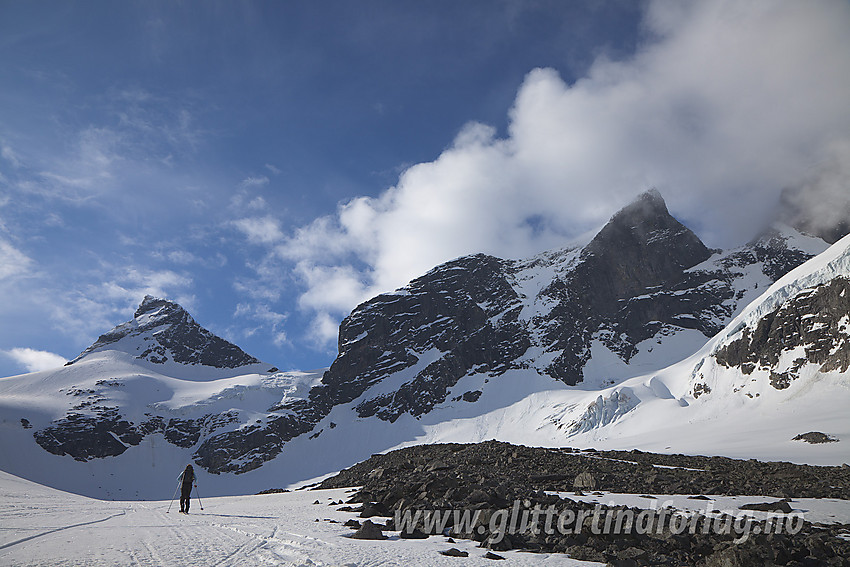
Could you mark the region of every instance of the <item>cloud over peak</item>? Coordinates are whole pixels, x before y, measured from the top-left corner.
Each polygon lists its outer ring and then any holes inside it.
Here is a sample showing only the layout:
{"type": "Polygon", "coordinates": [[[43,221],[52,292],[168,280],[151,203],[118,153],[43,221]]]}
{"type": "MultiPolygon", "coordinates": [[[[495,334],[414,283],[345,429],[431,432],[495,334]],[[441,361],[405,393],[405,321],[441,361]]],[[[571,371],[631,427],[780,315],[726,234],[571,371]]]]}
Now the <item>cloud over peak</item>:
{"type": "Polygon", "coordinates": [[[597,59],[584,77],[568,85],[554,69],[540,68],[527,73],[510,111],[507,135],[501,138],[491,126],[473,122],[466,125],[436,160],[407,167],[395,184],[376,197],[358,197],[340,205],[337,212],[283,235],[270,217],[237,224],[250,240],[272,246],[277,257],[293,261],[305,289],[299,305],[316,313],[318,322],[343,314],[374,293],[395,288],[442,262],[468,253],[485,252],[504,257],[520,257],[558,246],[604,222],[614,211],[651,185],[661,189],[673,213],[689,223],[710,244],[730,245],[747,237],[759,220],[766,220],[782,188],[803,178],[850,138],[850,66],[850,5],[843,2],[734,2],[721,0],[697,3],[653,2],[645,13],[646,43],[628,60],[597,59]]]}

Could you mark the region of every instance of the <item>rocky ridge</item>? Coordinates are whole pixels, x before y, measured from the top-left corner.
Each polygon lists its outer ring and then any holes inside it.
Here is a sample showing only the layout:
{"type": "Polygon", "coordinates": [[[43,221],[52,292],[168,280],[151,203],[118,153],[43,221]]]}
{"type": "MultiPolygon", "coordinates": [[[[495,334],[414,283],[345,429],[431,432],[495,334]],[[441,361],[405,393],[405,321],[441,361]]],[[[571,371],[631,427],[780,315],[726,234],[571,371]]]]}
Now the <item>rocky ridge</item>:
{"type": "MultiPolygon", "coordinates": [[[[84,460],[121,454],[149,434],[162,433],[167,441],[193,451],[193,461],[211,473],[242,473],[256,468],[280,454],[287,441],[314,431],[336,406],[349,405],[352,419],[377,419],[391,424],[404,414],[418,418],[449,401],[476,404],[491,379],[512,371],[532,373],[574,386],[588,380],[585,371],[596,347],[610,352],[626,365],[681,333],[692,332],[707,338],[720,331],[738,309],[774,280],[812,256],[811,246],[797,247],[798,234],[773,230],[741,248],[726,252],[708,249],[693,232],[672,217],[658,191],[649,191],[615,215],[586,246],[552,251],[527,260],[506,260],[482,254],[463,257],[437,267],[393,293],[382,294],[357,307],[339,326],[339,355],[317,385],[302,395],[282,394],[251,420],[231,410],[187,417],[152,411],[131,420],[122,408],[109,402],[121,385],[102,384],[73,394],[81,400],[63,417],[33,432],[36,441],[47,451],[84,460]],[[457,391],[456,385],[463,379],[476,385],[457,391]]],[[[69,365],[79,365],[91,354],[116,348],[157,366],[170,364],[238,370],[260,361],[203,328],[178,304],[147,296],[130,321],[103,335],[69,365]]],[[[278,391],[273,375],[263,382],[272,394],[278,391]]],[[[630,400],[625,396],[613,401],[624,412],[630,400]]],[[[672,362],[658,359],[658,369],[672,362]]],[[[595,381],[586,387],[605,386],[595,381]]]]}
{"type": "Polygon", "coordinates": [[[713,355],[718,363],[726,367],[737,367],[746,375],[751,375],[756,369],[770,373],[770,384],[777,389],[787,389],[793,380],[798,379],[800,370],[806,364],[816,364],[819,372],[846,372],[850,366],[850,280],[842,277],[804,291],[760,319],[753,328],[744,329],[742,336],[723,346],[713,355]]]}
{"type": "Polygon", "coordinates": [[[132,320],[118,326],[101,336],[89,347],[66,365],[72,365],[91,353],[108,348],[119,348],[117,343],[135,338],[133,354],[138,358],[157,364],[162,364],[170,360],[179,364],[200,365],[218,368],[236,368],[261,362],[235,345],[215,335],[195,322],[189,313],[177,303],[147,295],[137,309],[132,320]]]}
{"type": "MultiPolygon", "coordinates": [[[[286,407],[306,422],[318,423],[336,405],[353,403],[358,418],[375,417],[392,423],[404,414],[420,416],[447,400],[451,388],[465,376],[498,376],[512,369],[530,370],[574,386],[585,380],[584,369],[592,355],[592,344],[599,342],[627,364],[636,354],[685,330],[697,330],[707,339],[720,331],[761,282],[765,286],[813,256],[811,252],[795,248],[789,236],[773,229],[742,248],[726,252],[708,249],[694,233],[670,215],[660,194],[653,189],[619,212],[585,247],[553,251],[524,261],[505,260],[481,254],[461,258],[441,265],[394,293],[382,294],[357,307],[339,326],[339,355],[308,399],[290,401],[286,407]],[[383,391],[370,396],[370,389],[380,384],[394,384],[378,388],[383,391]]],[[[478,398],[480,389],[463,393],[461,399],[478,398]]]]}

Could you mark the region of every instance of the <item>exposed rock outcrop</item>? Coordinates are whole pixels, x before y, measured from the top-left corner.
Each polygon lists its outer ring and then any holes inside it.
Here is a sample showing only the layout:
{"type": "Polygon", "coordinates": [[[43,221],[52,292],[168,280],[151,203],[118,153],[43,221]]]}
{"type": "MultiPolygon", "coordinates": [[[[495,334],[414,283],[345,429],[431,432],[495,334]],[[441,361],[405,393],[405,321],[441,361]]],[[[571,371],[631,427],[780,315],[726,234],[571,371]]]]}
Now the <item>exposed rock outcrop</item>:
{"type": "Polygon", "coordinates": [[[215,335],[195,322],[189,313],[176,303],[148,295],[143,300],[134,314],[134,319],[117,327],[102,335],[89,347],[67,365],[74,364],[89,354],[107,347],[116,348],[119,341],[130,338],[139,339],[126,347],[137,358],[160,364],[170,360],[182,364],[201,365],[219,368],[233,368],[261,362],[235,345],[215,335]]]}

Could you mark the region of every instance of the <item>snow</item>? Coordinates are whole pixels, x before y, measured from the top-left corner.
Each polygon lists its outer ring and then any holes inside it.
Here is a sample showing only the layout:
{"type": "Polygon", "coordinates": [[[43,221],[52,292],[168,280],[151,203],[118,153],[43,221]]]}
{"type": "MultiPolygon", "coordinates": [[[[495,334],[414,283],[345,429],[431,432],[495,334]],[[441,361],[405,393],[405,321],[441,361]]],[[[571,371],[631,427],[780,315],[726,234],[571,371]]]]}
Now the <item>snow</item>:
{"type": "MultiPolygon", "coordinates": [[[[709,513],[716,510],[732,515],[747,515],[763,519],[772,513],[739,509],[745,504],[777,502],[781,499],[767,496],[709,496],[707,500],[692,498],[699,495],[675,495],[659,494],[645,495],[614,493],[601,491],[590,494],[577,495],[573,492],[548,492],[560,497],[578,501],[611,506],[625,506],[646,509],[658,509],[669,507],[679,511],[709,513]]],[[[793,513],[799,514],[808,522],[824,524],[850,524],[850,501],[837,499],[796,498],[788,501],[793,513]]]]}
{"type": "Polygon", "coordinates": [[[758,299],[746,307],[727,327],[728,331],[720,333],[716,342],[733,336],[765,315],[776,309],[781,304],[804,290],[826,283],[839,276],[850,277],[850,235],[847,235],[834,244],[824,252],[792,270],[778,280],[758,299]]]}
{"type": "MultiPolygon", "coordinates": [[[[805,365],[788,389],[778,391],[769,384],[769,373],[757,370],[751,376],[717,365],[710,356],[715,348],[767,310],[808,287],[850,273],[850,236],[769,287],[759,286],[763,294],[714,339],[708,341],[696,331],[672,327],[639,344],[637,354],[626,364],[597,338],[591,342],[591,360],[585,368],[585,382],[573,388],[535,371],[560,352],[545,353],[545,344],[530,347],[522,361],[530,367],[512,369],[497,377],[481,373],[464,376],[451,390],[446,401],[418,418],[405,414],[391,424],[375,418],[358,418],[355,407],[372,396],[391,393],[445,353],[435,349],[416,354],[417,364],[395,373],[350,403],[337,406],[309,433],[287,442],[277,458],[248,473],[214,475],[198,471],[209,496],[234,495],[276,487],[289,487],[328,475],[377,453],[419,443],[458,442],[468,443],[494,439],[527,445],[555,447],[589,447],[722,456],[826,465],[850,462],[850,423],[845,414],[850,401],[850,375],[818,372],[814,365],[805,365]],[[821,431],[841,440],[814,446],[791,438],[807,431],[821,431]],[[475,403],[452,399],[472,389],[484,392],[475,403]],[[693,397],[694,383],[707,383],[712,393],[693,397]]],[[[92,389],[135,424],[145,421],[145,412],[188,420],[233,410],[257,420],[284,399],[305,398],[323,372],[266,374],[267,365],[220,370],[170,363],[155,365],[125,352],[106,349],[90,354],[73,365],[56,370],[0,379],[0,469],[54,487],[101,498],[133,499],[168,498],[161,490],[192,458],[195,448],[183,449],[168,443],[161,434],[152,434],[120,456],[81,462],[47,453],[33,442],[33,432],[46,427],[86,397],[67,395],[72,389],[92,389]],[[98,384],[101,380],[123,384],[117,388],[98,384]],[[31,422],[31,430],[21,425],[22,417],[31,422]]],[[[545,311],[540,289],[575,258],[574,250],[557,257],[543,257],[518,273],[517,285],[527,298],[539,297],[521,316],[529,319],[545,311]]],[[[742,290],[765,278],[757,266],[739,279],[742,290]]]]}
{"type": "MultiPolygon", "coordinates": [[[[357,515],[340,511],[337,502],[347,500],[352,489],[302,490],[285,493],[204,498],[204,482],[198,482],[202,498],[193,497],[189,516],[178,513],[179,502],[167,500],[176,490],[173,476],[161,488],[162,500],[111,501],[92,499],[52,489],[0,471],[0,515],[4,519],[0,535],[0,564],[10,566],[46,567],[78,565],[97,567],[109,565],[218,565],[235,566],[274,565],[291,567],[360,566],[456,565],[459,560],[439,553],[452,547],[469,553],[462,565],[485,566],[492,563],[474,541],[457,539],[451,544],[441,535],[422,540],[399,539],[398,532],[386,531],[387,541],[354,540],[348,537],[353,531],[342,524],[357,515]]],[[[573,500],[654,510],[669,506],[678,510],[710,513],[714,510],[763,517],[765,513],[738,510],[742,504],[777,500],[767,496],[711,496],[709,501],[689,499],[686,495],[643,495],[602,492],[580,496],[570,492],[554,494],[573,500]]],[[[798,498],[790,501],[794,513],[802,514],[807,521],[821,523],[850,523],[850,500],[798,498]]],[[[497,553],[505,558],[504,565],[539,567],[554,565],[569,567],[603,565],[573,560],[564,555],[506,551],[497,553]]]]}
{"type": "MultiPolygon", "coordinates": [[[[216,565],[239,566],[269,565],[292,566],[363,566],[456,565],[459,559],[443,556],[439,552],[454,547],[469,553],[463,564],[469,566],[490,565],[493,561],[482,557],[487,551],[477,547],[477,542],[459,539],[448,544],[445,537],[433,536],[425,541],[400,539],[397,532],[386,532],[390,539],[379,541],[356,540],[345,537],[353,532],[342,524],[356,515],[336,510],[339,506],[329,504],[347,499],[347,490],[300,491],[270,495],[202,498],[203,511],[194,497],[189,515],[180,514],[178,503],[167,500],[149,501],[108,501],[91,499],[54,490],[0,471],[0,516],[4,518],[0,536],[0,563],[7,566],[52,567],[68,565],[104,566],[109,565],[216,565]]],[[[498,553],[505,558],[504,564],[518,566],[589,566],[602,564],[576,561],[561,555],[509,551],[498,553]]],[[[172,492],[171,482],[162,492],[172,492]]]]}

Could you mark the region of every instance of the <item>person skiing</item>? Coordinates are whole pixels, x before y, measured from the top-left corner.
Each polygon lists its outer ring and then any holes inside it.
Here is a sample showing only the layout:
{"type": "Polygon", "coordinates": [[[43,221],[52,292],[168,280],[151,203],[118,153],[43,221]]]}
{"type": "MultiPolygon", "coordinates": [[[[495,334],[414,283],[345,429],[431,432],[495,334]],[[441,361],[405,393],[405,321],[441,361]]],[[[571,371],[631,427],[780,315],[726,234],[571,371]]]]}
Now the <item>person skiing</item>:
{"type": "Polygon", "coordinates": [[[178,478],[181,482],[180,513],[189,514],[190,499],[191,492],[193,484],[196,487],[194,470],[192,465],[188,464],[178,478]]]}

